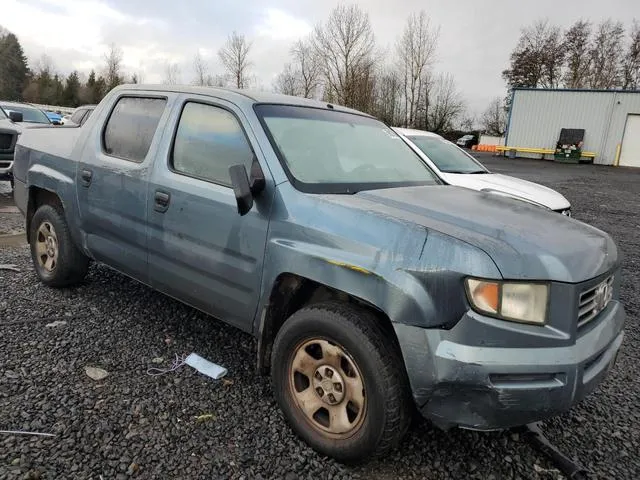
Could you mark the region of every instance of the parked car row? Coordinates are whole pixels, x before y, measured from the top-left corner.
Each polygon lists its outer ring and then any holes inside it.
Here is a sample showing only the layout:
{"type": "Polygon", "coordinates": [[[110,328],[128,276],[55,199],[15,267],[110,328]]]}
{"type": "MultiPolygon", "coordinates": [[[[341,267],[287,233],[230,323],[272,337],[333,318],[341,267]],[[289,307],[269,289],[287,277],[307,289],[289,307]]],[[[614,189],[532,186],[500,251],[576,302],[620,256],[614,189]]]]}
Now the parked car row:
{"type": "Polygon", "coordinates": [[[492,174],[456,147],[431,134],[393,129],[367,114],[332,104],[282,95],[211,88],[139,85],[115,87],[97,107],[85,128],[28,129],[19,137],[15,151],[15,203],[25,216],[34,269],[44,284],[61,289],[84,280],[90,261],[95,260],[257,337],[257,371],[271,375],[274,395],[292,429],[317,451],[347,462],[385,453],[399,444],[416,409],[442,429],[457,427],[479,430],[503,429],[536,422],[565,412],[595,389],[614,363],[624,337],[625,310],[619,300],[621,264],[616,244],[605,232],[551,210],[567,209],[546,189],[542,200],[530,201],[535,188],[492,174]],[[498,179],[477,186],[470,178],[498,179]],[[494,194],[499,188],[513,193],[494,194]]]}
{"type": "Polygon", "coordinates": [[[19,136],[24,129],[31,128],[40,128],[57,126],[76,127],[84,124],[93,111],[96,105],[86,105],[77,108],[68,120],[64,120],[58,113],[45,111],[33,105],[26,103],[18,102],[0,101],[0,181],[10,181],[12,188],[14,184],[12,172],[15,145],[19,136]]]}

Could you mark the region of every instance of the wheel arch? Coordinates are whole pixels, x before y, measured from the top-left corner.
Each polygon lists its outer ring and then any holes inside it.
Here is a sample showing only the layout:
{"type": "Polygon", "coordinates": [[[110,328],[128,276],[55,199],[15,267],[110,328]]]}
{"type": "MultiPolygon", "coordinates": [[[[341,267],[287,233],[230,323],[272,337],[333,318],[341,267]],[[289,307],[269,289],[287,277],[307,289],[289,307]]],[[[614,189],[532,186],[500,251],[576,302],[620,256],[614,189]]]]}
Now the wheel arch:
{"type": "Polygon", "coordinates": [[[355,304],[373,313],[379,324],[399,349],[399,345],[391,319],[380,306],[352,292],[334,287],[306,276],[290,272],[283,272],[278,275],[273,283],[267,299],[260,311],[257,332],[258,343],[257,362],[258,371],[264,375],[269,374],[272,349],[277,333],[291,315],[306,306],[331,300],[355,304]]]}
{"type": "Polygon", "coordinates": [[[31,242],[30,234],[32,218],[39,207],[43,205],[50,205],[57,208],[64,214],[65,210],[63,202],[59,195],[54,192],[54,191],[36,186],[31,186],[29,189],[26,216],[26,230],[27,242],[31,242]]]}

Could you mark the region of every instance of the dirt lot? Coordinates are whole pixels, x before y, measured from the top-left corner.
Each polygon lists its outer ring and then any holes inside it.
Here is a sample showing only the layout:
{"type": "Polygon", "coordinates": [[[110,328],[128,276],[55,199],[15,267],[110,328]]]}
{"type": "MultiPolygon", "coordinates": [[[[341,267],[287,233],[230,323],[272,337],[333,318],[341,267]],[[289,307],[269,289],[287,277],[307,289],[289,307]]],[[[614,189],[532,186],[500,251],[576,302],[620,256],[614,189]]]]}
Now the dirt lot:
{"type": "MultiPolygon", "coordinates": [[[[416,422],[400,451],[385,459],[357,467],[345,467],[318,455],[291,434],[275,404],[268,379],[255,376],[255,340],[105,268],[94,265],[85,284],[75,289],[53,290],[40,286],[32,270],[27,246],[0,247],[0,264],[17,264],[20,272],[0,271],[0,430],[22,430],[52,433],[55,437],[16,436],[0,433],[0,479],[9,478],[241,478],[351,478],[374,479],[418,478],[441,479],[548,479],[563,478],[546,459],[514,433],[484,434],[464,431],[440,432],[424,421],[416,422]],[[148,367],[168,367],[176,356],[194,351],[229,368],[228,382],[215,382],[187,367],[163,376],[147,376],[148,367]],[[102,367],[110,375],[98,383],[84,374],[87,366],[102,367]]],[[[570,456],[580,459],[596,478],[640,479],[640,343],[638,321],[640,277],[640,171],[583,165],[573,166],[536,161],[498,159],[485,155],[481,158],[490,169],[543,183],[564,193],[573,204],[574,216],[612,234],[625,256],[622,296],[628,312],[627,335],[617,365],[601,387],[571,412],[544,425],[550,439],[570,456]]],[[[16,221],[15,214],[0,213],[0,234],[16,221]]],[[[6,186],[0,183],[0,209],[7,204],[6,186]]]]}

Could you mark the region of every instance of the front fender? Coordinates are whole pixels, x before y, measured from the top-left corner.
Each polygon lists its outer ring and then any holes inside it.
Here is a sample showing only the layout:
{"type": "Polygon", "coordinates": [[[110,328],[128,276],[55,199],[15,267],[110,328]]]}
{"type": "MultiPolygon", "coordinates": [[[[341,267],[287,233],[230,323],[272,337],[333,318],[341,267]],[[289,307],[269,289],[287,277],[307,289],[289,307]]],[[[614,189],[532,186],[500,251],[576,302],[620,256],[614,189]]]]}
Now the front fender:
{"type": "Polygon", "coordinates": [[[254,332],[258,331],[262,313],[269,300],[272,288],[279,276],[284,273],[291,273],[348,294],[365,301],[386,314],[392,323],[428,328],[449,328],[457,322],[468,309],[463,286],[463,277],[470,275],[486,278],[500,278],[500,273],[495,265],[485,253],[463,242],[439,234],[431,235],[422,241],[422,250],[412,257],[416,260],[412,266],[397,264],[393,261],[401,255],[397,252],[374,253],[373,249],[362,246],[360,253],[344,249],[339,243],[334,247],[306,242],[273,238],[268,241],[263,281],[262,294],[254,321],[254,332]]]}

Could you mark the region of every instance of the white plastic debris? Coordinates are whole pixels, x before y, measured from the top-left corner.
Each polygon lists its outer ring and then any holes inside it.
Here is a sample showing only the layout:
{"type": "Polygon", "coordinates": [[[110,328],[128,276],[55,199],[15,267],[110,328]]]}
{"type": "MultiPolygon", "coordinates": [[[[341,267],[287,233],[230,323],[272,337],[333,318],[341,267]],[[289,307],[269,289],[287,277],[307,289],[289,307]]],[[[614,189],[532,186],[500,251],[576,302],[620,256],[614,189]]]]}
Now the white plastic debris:
{"type": "Polygon", "coordinates": [[[192,353],[185,359],[185,363],[200,372],[216,380],[219,380],[227,374],[227,369],[221,366],[209,361],[198,355],[194,353],[192,353]]]}
{"type": "Polygon", "coordinates": [[[52,328],[63,326],[67,325],[67,322],[65,321],[56,320],[56,321],[46,324],[45,327],[52,328]]]}
{"type": "Polygon", "coordinates": [[[56,435],[54,434],[37,432],[25,431],[2,430],[1,430],[0,429],[0,434],[19,435],[33,435],[38,436],[55,437],[56,435]]]}
{"type": "Polygon", "coordinates": [[[16,272],[20,272],[20,269],[14,264],[0,264],[0,270],[8,270],[16,272]]]}

